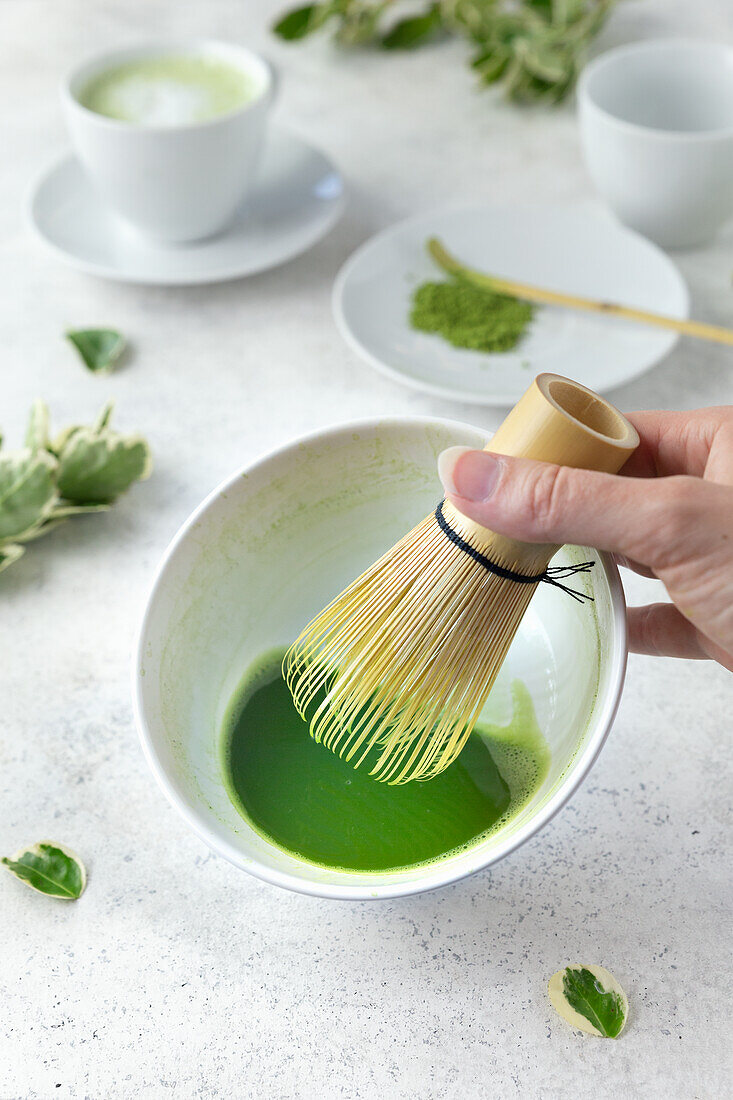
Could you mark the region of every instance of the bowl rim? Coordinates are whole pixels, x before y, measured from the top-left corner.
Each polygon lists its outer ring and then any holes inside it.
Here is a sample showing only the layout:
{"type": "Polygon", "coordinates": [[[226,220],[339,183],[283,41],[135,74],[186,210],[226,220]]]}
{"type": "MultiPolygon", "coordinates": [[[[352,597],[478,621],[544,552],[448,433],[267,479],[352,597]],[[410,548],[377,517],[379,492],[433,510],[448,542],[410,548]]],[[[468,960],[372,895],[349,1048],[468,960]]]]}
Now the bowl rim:
{"type": "MultiPolygon", "coordinates": [[[[613,557],[605,551],[597,554],[608,581],[613,622],[612,645],[605,688],[598,686],[603,697],[595,730],[590,734],[582,751],[572,760],[553,795],[526,823],[469,868],[441,861],[426,866],[424,876],[382,884],[377,881],[355,885],[311,881],[259,863],[252,857],[244,857],[233,845],[213,832],[176,788],[156,751],[144,707],[142,668],[152,610],[174,555],[207,511],[228,491],[249,475],[290,452],[295,453],[305,444],[348,437],[355,431],[370,431],[388,427],[412,429],[436,427],[483,432],[483,428],[450,418],[431,416],[380,416],[345,421],[300,435],[263,453],[227,477],[209,493],[180,526],[161,557],[145,597],[144,608],[133,646],[131,668],[133,712],[143,754],[162,792],[194,832],[216,854],[262,881],[306,895],[345,901],[373,901],[400,898],[448,886],[494,865],[530,839],[562,809],[586,778],[605,743],[618,710],[626,672],[628,648],[625,597],[618,569],[613,557]]],[[[478,854],[472,847],[467,854],[478,854]]]]}
{"type": "Polygon", "coordinates": [[[579,77],[577,89],[577,101],[581,110],[592,112],[606,123],[630,135],[643,136],[655,142],[665,142],[678,144],[707,142],[712,144],[729,141],[733,135],[733,123],[724,126],[695,130],[663,129],[656,126],[650,126],[623,118],[599,103],[590,85],[597,74],[631,57],[685,50],[724,57],[733,65],[733,48],[730,44],[692,36],[667,36],[628,43],[611,48],[601,53],[588,62],[579,77]]]}

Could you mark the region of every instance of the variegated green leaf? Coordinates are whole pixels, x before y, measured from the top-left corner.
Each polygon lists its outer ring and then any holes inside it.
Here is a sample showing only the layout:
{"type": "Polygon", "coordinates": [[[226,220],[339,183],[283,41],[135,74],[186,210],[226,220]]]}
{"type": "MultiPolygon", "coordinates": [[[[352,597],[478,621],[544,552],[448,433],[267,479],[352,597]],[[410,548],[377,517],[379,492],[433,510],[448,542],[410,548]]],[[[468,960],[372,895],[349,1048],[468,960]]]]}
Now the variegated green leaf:
{"type": "Polygon", "coordinates": [[[326,2],[322,3],[314,3],[292,9],[283,15],[273,26],[272,31],[281,38],[287,41],[296,41],[319,29],[337,9],[335,4],[326,2]]]}
{"type": "Polygon", "coordinates": [[[623,1029],[628,1015],[628,1002],[624,991],[611,973],[603,967],[592,965],[570,965],[555,973],[548,984],[548,995],[553,1006],[560,1016],[577,1029],[596,1036],[617,1038],[623,1029]]]}
{"type": "Polygon", "coordinates": [[[19,451],[0,453],[0,541],[16,539],[43,521],[49,514],[57,500],[57,494],[54,476],[57,465],[53,457],[45,451],[35,451],[25,448],[19,451]]]}
{"type": "Polygon", "coordinates": [[[409,17],[399,21],[382,37],[381,44],[384,49],[412,49],[422,44],[437,34],[442,26],[441,8],[439,3],[432,3],[424,12],[409,17]]]}
{"type": "Polygon", "coordinates": [[[83,425],[71,425],[61,430],[54,438],[51,443],[50,448],[51,453],[58,457],[70,440],[72,436],[83,429],[83,425]]]}
{"type": "Polygon", "coordinates": [[[41,450],[49,450],[49,415],[47,405],[43,402],[37,399],[33,404],[26,433],[25,446],[34,452],[41,450]]]}
{"type": "Polygon", "coordinates": [[[584,16],[587,6],[586,0],[553,0],[552,6],[553,20],[556,24],[561,24],[565,25],[570,24],[584,16]]]}
{"type": "Polygon", "coordinates": [[[65,500],[75,504],[110,504],[136,481],[148,478],[151,468],[151,457],[147,442],[140,436],[123,436],[106,428],[101,431],[84,427],[71,435],[59,454],[58,485],[60,493],[65,500]]]}
{"type": "Polygon", "coordinates": [[[86,885],[86,870],[80,858],[70,849],[50,841],[43,841],[20,850],[10,857],[3,857],[1,862],[19,879],[35,890],[46,895],[67,900],[74,900],[80,897],[86,885]]]}
{"type": "Polygon", "coordinates": [[[125,338],[116,330],[99,328],[101,329],[70,330],[66,332],[66,337],[69,341],[75,347],[87,369],[95,373],[109,373],[123,352],[125,345],[125,338]]]}
{"type": "Polygon", "coordinates": [[[527,47],[522,56],[523,62],[526,68],[532,75],[549,84],[560,83],[567,79],[571,68],[566,55],[560,50],[541,43],[537,43],[527,47]]]}
{"type": "Polygon", "coordinates": [[[114,402],[109,400],[103,407],[94,425],[94,431],[100,433],[109,426],[114,409],[114,402]]]}

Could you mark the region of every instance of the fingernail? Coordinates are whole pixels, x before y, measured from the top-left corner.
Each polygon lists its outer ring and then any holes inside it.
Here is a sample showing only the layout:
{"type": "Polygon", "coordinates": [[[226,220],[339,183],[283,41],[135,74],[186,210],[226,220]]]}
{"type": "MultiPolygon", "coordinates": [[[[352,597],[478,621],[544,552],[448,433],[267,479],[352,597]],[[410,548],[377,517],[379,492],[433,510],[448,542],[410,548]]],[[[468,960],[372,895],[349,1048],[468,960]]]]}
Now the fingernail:
{"type": "Polygon", "coordinates": [[[476,502],[489,500],[494,491],[500,475],[500,463],[498,459],[487,452],[459,446],[454,446],[443,451],[438,457],[438,472],[446,492],[476,502]]]}

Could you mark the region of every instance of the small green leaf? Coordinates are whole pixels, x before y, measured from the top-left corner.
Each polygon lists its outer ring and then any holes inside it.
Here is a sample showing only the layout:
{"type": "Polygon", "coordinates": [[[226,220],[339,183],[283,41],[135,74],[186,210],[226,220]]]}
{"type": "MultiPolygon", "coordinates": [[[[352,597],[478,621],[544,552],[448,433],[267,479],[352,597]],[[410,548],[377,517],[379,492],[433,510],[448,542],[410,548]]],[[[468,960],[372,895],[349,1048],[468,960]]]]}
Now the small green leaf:
{"type": "Polygon", "coordinates": [[[581,18],[584,14],[586,6],[586,0],[553,0],[552,7],[553,22],[556,24],[570,24],[581,18]]]}
{"type": "Polygon", "coordinates": [[[22,849],[11,857],[3,857],[1,861],[15,876],[37,891],[49,896],[70,900],[79,899],[86,885],[86,871],[80,858],[71,850],[47,840],[22,849]]]}
{"type": "Polygon", "coordinates": [[[549,83],[560,83],[567,80],[573,64],[568,62],[568,58],[562,50],[538,43],[529,45],[522,53],[522,58],[524,65],[529,72],[540,80],[549,83]]]}
{"type": "Polygon", "coordinates": [[[92,372],[99,373],[109,373],[125,348],[125,340],[121,333],[111,329],[87,329],[69,331],[65,334],[67,339],[74,345],[87,368],[92,372]]]}
{"type": "Polygon", "coordinates": [[[54,475],[56,464],[53,456],[44,451],[35,451],[25,448],[15,452],[0,453],[0,542],[18,538],[41,522],[49,514],[57,499],[54,475]]]}
{"type": "Polygon", "coordinates": [[[81,427],[70,431],[60,443],[57,485],[63,501],[78,505],[99,505],[111,503],[137,480],[143,480],[149,476],[152,466],[149,446],[142,437],[134,435],[127,437],[113,431],[108,427],[112,406],[105,406],[97,424],[90,428],[81,427]]]}
{"type": "Polygon", "coordinates": [[[378,25],[384,9],[389,0],[383,0],[370,8],[357,5],[345,12],[335,35],[335,40],[340,46],[351,47],[365,45],[372,41],[377,33],[378,25]]]}
{"type": "Polygon", "coordinates": [[[109,427],[114,408],[114,402],[109,400],[102,409],[94,425],[94,431],[100,433],[109,427]]]}
{"type": "Polygon", "coordinates": [[[272,27],[273,33],[287,41],[297,41],[318,30],[326,21],[332,13],[333,8],[330,3],[315,3],[292,9],[284,14],[272,27]]]}
{"type": "Polygon", "coordinates": [[[73,425],[65,428],[54,438],[49,447],[50,452],[57,457],[60,455],[70,441],[71,437],[83,429],[82,425],[73,425]]]}
{"type": "Polygon", "coordinates": [[[624,991],[610,972],[600,966],[569,966],[555,973],[548,984],[548,994],[553,1007],[568,1023],[582,1031],[599,1036],[617,1038],[625,1025],[628,1013],[628,1003],[624,991]]]}
{"type": "Polygon", "coordinates": [[[48,450],[50,446],[49,441],[49,415],[46,403],[36,399],[33,404],[26,433],[25,444],[31,451],[48,450]]]}
{"type": "Polygon", "coordinates": [[[529,10],[532,10],[540,12],[546,17],[552,13],[554,9],[553,0],[524,0],[528,5],[529,10]]]}
{"type": "Polygon", "coordinates": [[[490,51],[484,51],[472,60],[472,66],[479,74],[481,81],[487,84],[491,84],[501,79],[505,72],[510,58],[510,53],[501,46],[490,51]]]}
{"type": "Polygon", "coordinates": [[[433,4],[422,14],[399,21],[381,38],[381,46],[385,49],[412,49],[422,44],[434,36],[442,27],[442,16],[439,4],[433,4]]]}

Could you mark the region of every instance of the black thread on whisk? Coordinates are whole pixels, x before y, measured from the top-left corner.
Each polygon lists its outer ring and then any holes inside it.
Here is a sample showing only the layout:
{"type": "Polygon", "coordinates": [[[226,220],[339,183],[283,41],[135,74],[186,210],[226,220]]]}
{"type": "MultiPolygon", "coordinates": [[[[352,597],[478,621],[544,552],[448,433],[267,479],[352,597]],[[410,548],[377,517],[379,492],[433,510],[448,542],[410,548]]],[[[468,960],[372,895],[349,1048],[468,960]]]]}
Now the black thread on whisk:
{"type": "Polygon", "coordinates": [[[443,506],[446,501],[441,501],[435,511],[435,517],[441,530],[449,540],[478,564],[491,573],[501,578],[524,584],[548,583],[566,593],[578,602],[594,601],[594,597],[574,589],[562,583],[564,579],[579,573],[588,573],[596,563],[592,561],[564,566],[551,566],[540,574],[530,575],[521,574],[495,563],[470,544],[448,523],[443,514],[443,506]]]}

